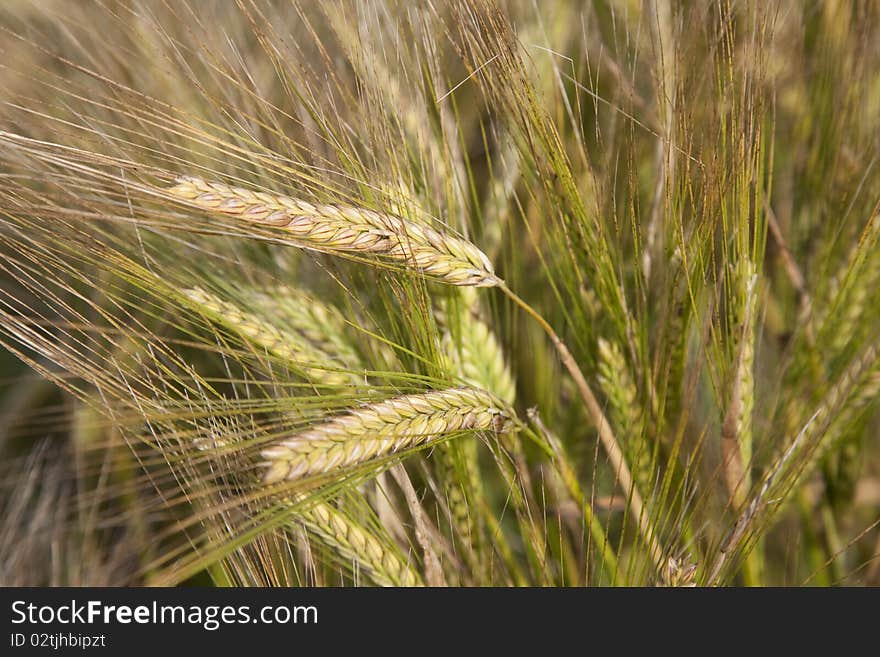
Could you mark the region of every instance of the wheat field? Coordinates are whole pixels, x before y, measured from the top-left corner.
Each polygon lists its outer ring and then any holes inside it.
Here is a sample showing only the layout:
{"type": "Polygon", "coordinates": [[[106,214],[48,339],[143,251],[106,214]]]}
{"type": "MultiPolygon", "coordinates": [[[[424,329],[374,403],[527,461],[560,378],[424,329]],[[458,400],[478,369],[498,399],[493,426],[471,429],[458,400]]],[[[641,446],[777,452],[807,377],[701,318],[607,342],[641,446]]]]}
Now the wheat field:
{"type": "Polygon", "coordinates": [[[868,2],[605,0],[365,0],[106,1],[14,0],[0,4],[0,579],[4,585],[425,586],[880,586],[880,7],[868,2]]]}

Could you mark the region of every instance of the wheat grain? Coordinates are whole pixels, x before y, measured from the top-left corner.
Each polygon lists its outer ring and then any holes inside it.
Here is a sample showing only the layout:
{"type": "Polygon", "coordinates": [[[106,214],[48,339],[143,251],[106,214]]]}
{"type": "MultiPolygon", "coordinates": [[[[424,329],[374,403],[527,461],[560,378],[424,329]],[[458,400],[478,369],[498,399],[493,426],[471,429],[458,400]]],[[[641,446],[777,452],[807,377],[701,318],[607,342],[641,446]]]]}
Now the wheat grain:
{"type": "Polygon", "coordinates": [[[441,439],[455,432],[469,430],[503,430],[513,424],[513,413],[504,404],[485,391],[468,388],[457,388],[399,397],[362,407],[318,425],[263,451],[262,455],[267,461],[266,482],[274,482],[349,468],[368,461],[441,439]]]}
{"type": "Polygon", "coordinates": [[[382,213],[359,207],[336,205],[316,205],[283,195],[259,192],[187,176],[179,178],[176,185],[163,191],[175,198],[187,201],[205,210],[237,217],[252,223],[285,229],[301,247],[333,253],[367,253],[405,262],[426,274],[454,285],[465,286],[490,287],[500,284],[486,255],[466,240],[403,219],[395,215],[382,213]]]}

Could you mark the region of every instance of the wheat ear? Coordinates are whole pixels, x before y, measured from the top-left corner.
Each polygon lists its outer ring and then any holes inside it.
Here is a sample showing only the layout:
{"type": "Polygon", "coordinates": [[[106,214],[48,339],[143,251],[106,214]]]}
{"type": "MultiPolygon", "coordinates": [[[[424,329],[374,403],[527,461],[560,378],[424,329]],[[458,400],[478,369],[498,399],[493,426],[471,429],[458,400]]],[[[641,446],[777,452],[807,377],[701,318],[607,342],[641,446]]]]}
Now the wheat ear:
{"type": "MultiPolygon", "coordinates": [[[[458,290],[459,305],[452,300],[437,312],[438,320],[445,328],[442,344],[443,350],[455,373],[468,383],[491,392],[508,404],[512,404],[515,397],[515,384],[500,345],[490,327],[480,317],[479,301],[475,289],[458,290]]],[[[534,501],[530,492],[532,488],[523,450],[518,434],[504,431],[499,438],[500,451],[496,451],[496,461],[508,486],[511,502],[523,532],[529,537],[528,546],[537,574],[547,583],[545,539],[546,533],[540,519],[531,511],[534,501]]],[[[470,439],[441,446],[441,456],[445,449],[458,450],[467,486],[472,498],[485,495],[478,469],[476,442],[470,439]]],[[[459,516],[454,518],[465,530],[464,535],[472,535],[470,514],[462,515],[459,509],[459,516]]],[[[450,502],[455,503],[455,494],[450,493],[450,502]]],[[[457,511],[451,503],[453,514],[457,511]]]]}
{"type": "MultiPolygon", "coordinates": [[[[472,288],[457,288],[453,297],[440,305],[434,313],[442,329],[441,349],[448,362],[450,373],[468,384],[491,392],[504,402],[512,404],[515,397],[515,384],[502,349],[491,328],[480,316],[480,306],[477,291],[472,288]]],[[[437,463],[444,481],[454,483],[446,489],[447,501],[452,521],[474,551],[480,551],[480,532],[477,523],[481,518],[479,512],[484,506],[477,502],[486,496],[479,468],[477,442],[471,438],[442,445],[437,454],[437,463]]],[[[501,438],[504,443],[512,442],[501,438]]]]}
{"type": "Polygon", "coordinates": [[[302,247],[332,253],[361,253],[377,255],[404,262],[428,275],[454,285],[485,287],[495,286],[500,283],[487,256],[468,241],[403,219],[398,216],[358,207],[337,205],[316,205],[294,198],[272,193],[260,192],[186,176],[178,179],[177,184],[163,191],[178,199],[187,201],[205,210],[237,217],[252,223],[280,228],[292,235],[295,242],[302,247]]]}
{"type": "Polygon", "coordinates": [[[866,305],[870,303],[880,277],[880,259],[877,255],[877,246],[880,241],[880,215],[874,215],[870,219],[858,242],[852,249],[841,271],[831,278],[825,301],[820,305],[814,318],[814,322],[831,347],[832,353],[840,353],[864,325],[862,318],[866,305]]]}
{"type": "Polygon", "coordinates": [[[812,451],[808,468],[826,456],[836,446],[841,434],[840,429],[852,422],[864,406],[875,400],[880,388],[880,342],[868,346],[857,356],[853,358],[834,386],[830,388],[815,414],[815,430],[808,437],[812,451]]]}
{"type": "Polygon", "coordinates": [[[347,332],[348,321],[337,307],[322,302],[298,289],[285,285],[278,285],[267,290],[251,290],[245,299],[253,304],[254,309],[265,311],[265,315],[272,318],[289,332],[294,332],[303,338],[316,349],[349,368],[363,369],[363,359],[353,345],[351,337],[347,332]]]}
{"type": "Polygon", "coordinates": [[[368,461],[439,440],[455,432],[469,430],[503,430],[513,424],[513,413],[508,407],[487,392],[470,388],[457,388],[399,397],[362,407],[318,425],[263,451],[262,455],[267,461],[266,482],[274,482],[330,472],[356,466],[368,461]]]}
{"type": "Polygon", "coordinates": [[[269,352],[295,366],[308,380],[335,386],[356,384],[362,379],[357,374],[329,369],[334,365],[341,370],[359,362],[340,358],[349,354],[339,354],[332,344],[327,345],[326,338],[316,346],[311,339],[314,335],[294,330],[301,327],[292,326],[292,330],[282,330],[257,315],[244,311],[238,306],[200,288],[191,288],[183,291],[187,297],[197,304],[202,310],[207,311],[216,322],[233,330],[269,352]]]}
{"type": "Polygon", "coordinates": [[[439,323],[445,328],[441,344],[445,356],[450,360],[454,370],[468,384],[488,390],[507,403],[513,403],[516,391],[515,382],[507,363],[503,350],[490,326],[479,317],[479,304],[472,290],[462,290],[461,299],[461,308],[454,308],[452,303],[445,303],[436,313],[439,323]]]}
{"type": "Polygon", "coordinates": [[[355,523],[346,515],[327,503],[319,503],[301,513],[300,519],[307,531],[323,543],[331,547],[342,557],[357,562],[361,567],[366,569],[371,580],[379,586],[419,586],[423,584],[421,578],[411,566],[359,525],[355,523]]]}
{"type": "Polygon", "coordinates": [[[666,335],[670,343],[668,361],[669,370],[666,377],[665,408],[670,418],[679,415],[682,393],[685,383],[688,333],[691,320],[689,282],[689,274],[682,255],[682,247],[676,247],[669,262],[670,275],[672,283],[669,299],[669,317],[666,335]]]}
{"type": "Polygon", "coordinates": [[[744,290],[738,311],[739,319],[733,330],[738,331],[735,342],[737,346],[731,383],[731,392],[721,428],[721,443],[724,474],[731,502],[735,508],[742,508],[751,480],[749,471],[752,453],[752,417],[754,402],[754,363],[757,275],[752,261],[746,261],[741,285],[744,290]]]}
{"type": "Polygon", "coordinates": [[[621,438],[621,446],[630,466],[637,485],[642,491],[650,491],[653,486],[653,454],[654,448],[645,438],[638,392],[626,359],[616,343],[599,338],[598,343],[598,381],[609,402],[610,419],[621,438]]]}
{"type": "MultiPolygon", "coordinates": [[[[302,525],[316,540],[334,550],[341,558],[355,562],[364,569],[368,577],[378,586],[423,586],[422,580],[410,563],[401,559],[391,546],[385,544],[356,521],[327,502],[318,501],[298,512],[297,516],[302,525]]],[[[210,440],[196,440],[195,447],[204,452],[212,447],[228,447],[237,441],[223,436],[211,436],[210,440]]],[[[304,495],[289,499],[293,505],[305,500],[304,495]]]]}

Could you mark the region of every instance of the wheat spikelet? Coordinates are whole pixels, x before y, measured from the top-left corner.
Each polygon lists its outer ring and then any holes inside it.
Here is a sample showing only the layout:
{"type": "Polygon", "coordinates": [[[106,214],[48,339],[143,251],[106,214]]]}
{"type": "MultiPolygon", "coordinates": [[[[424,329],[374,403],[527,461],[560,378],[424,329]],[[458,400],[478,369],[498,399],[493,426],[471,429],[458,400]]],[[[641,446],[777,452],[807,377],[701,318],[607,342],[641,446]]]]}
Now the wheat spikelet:
{"type": "Polygon", "coordinates": [[[438,440],[454,432],[468,430],[502,430],[513,422],[512,411],[485,391],[468,388],[458,388],[399,397],[362,407],[318,425],[263,451],[262,455],[267,461],[266,482],[273,482],[349,468],[365,462],[438,440]]]}
{"type": "Polygon", "coordinates": [[[300,246],[332,253],[363,253],[377,255],[404,262],[428,275],[454,285],[488,287],[500,284],[487,257],[478,249],[467,241],[403,219],[397,216],[351,206],[317,205],[282,195],[254,191],[187,176],[179,178],[176,185],[163,191],[176,198],[188,201],[202,209],[236,217],[252,223],[283,228],[300,246]]]}
{"type": "Polygon", "coordinates": [[[673,557],[669,557],[666,562],[660,574],[660,579],[658,585],[664,587],[676,587],[689,588],[696,587],[696,577],[698,565],[694,563],[689,563],[673,557]]]}
{"type": "Polygon", "coordinates": [[[422,580],[413,568],[374,536],[346,515],[328,503],[319,503],[301,513],[300,518],[306,530],[320,541],[332,548],[342,557],[356,562],[367,571],[368,576],[379,586],[422,586],[422,580]]]}
{"type": "MultiPolygon", "coordinates": [[[[235,304],[224,300],[200,288],[191,288],[183,291],[186,296],[212,315],[215,321],[235,331],[271,353],[289,362],[302,372],[309,380],[334,386],[357,384],[360,377],[352,373],[327,369],[334,366],[340,368],[351,367],[357,364],[357,359],[343,361],[340,357],[348,354],[339,354],[335,343],[328,346],[335,348],[329,352],[312,344],[309,338],[314,337],[315,331],[306,332],[305,336],[293,331],[282,330],[258,316],[243,310],[235,304]]],[[[320,346],[327,347],[327,343],[318,342],[320,346]]]]}

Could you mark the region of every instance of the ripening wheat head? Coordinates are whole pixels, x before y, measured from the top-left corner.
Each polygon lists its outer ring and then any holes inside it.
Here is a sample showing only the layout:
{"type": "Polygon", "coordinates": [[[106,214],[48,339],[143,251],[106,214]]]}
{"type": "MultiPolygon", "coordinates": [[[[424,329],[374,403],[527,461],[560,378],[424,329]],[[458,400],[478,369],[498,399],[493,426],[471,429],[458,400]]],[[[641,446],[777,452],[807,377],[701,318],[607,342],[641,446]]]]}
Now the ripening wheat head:
{"type": "Polygon", "coordinates": [[[471,388],[458,388],[398,397],[352,411],[311,428],[264,450],[261,455],[267,460],[266,482],[273,482],[342,470],[414,447],[438,441],[456,432],[468,430],[502,430],[511,426],[513,419],[512,411],[487,392],[471,388]]]}
{"type": "Polygon", "coordinates": [[[177,184],[166,191],[174,197],[188,201],[203,209],[240,218],[249,222],[282,228],[304,247],[335,253],[363,253],[382,256],[403,262],[447,283],[462,286],[492,287],[500,283],[487,256],[466,240],[405,220],[398,216],[350,206],[332,205],[316,205],[286,196],[249,190],[188,176],[179,179],[177,184]]]}

